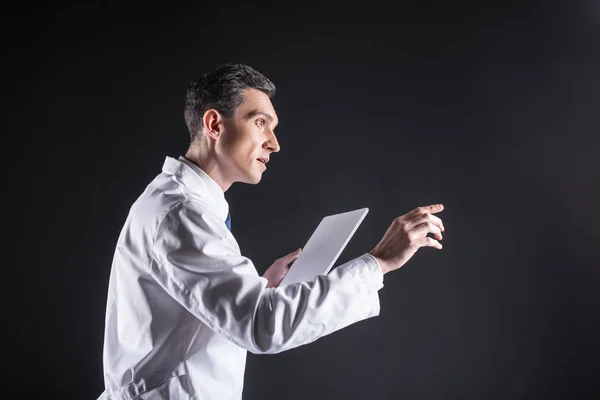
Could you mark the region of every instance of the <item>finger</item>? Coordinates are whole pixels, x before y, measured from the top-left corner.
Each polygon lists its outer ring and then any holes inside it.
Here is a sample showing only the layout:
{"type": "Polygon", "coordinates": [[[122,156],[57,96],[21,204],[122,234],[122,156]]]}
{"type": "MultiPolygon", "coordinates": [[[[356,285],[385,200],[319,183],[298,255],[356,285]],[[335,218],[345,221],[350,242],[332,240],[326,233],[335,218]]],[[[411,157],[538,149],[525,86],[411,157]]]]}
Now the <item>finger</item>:
{"type": "Polygon", "coordinates": [[[436,240],[430,237],[425,237],[421,246],[422,247],[433,247],[438,249],[441,250],[443,246],[436,240]]]}
{"type": "Polygon", "coordinates": [[[435,225],[443,232],[445,229],[441,220],[441,219],[429,213],[419,215],[411,221],[407,222],[407,227],[409,230],[413,227],[417,226],[424,222],[428,221],[434,224],[435,225]]]}
{"type": "Polygon", "coordinates": [[[445,228],[441,219],[441,218],[431,214],[428,214],[428,215],[430,219],[434,224],[435,225],[439,227],[442,232],[445,231],[445,228]]]}
{"type": "Polygon", "coordinates": [[[422,206],[414,209],[402,217],[403,219],[410,220],[418,216],[419,215],[426,213],[432,213],[432,214],[440,212],[445,208],[442,204],[435,204],[437,205],[422,206]]]}
{"type": "Polygon", "coordinates": [[[428,221],[416,226],[411,232],[414,235],[420,237],[425,237],[430,232],[434,235],[436,239],[441,240],[443,239],[440,229],[432,223],[428,221]]]}

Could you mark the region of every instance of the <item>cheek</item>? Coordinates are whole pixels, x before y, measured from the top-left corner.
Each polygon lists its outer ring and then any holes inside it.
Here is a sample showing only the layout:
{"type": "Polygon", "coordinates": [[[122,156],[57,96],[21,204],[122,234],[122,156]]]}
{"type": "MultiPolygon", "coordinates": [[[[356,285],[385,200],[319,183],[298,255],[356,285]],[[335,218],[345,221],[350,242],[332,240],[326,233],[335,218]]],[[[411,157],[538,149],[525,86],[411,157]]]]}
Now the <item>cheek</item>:
{"type": "Polygon", "coordinates": [[[261,130],[257,127],[251,126],[231,126],[229,132],[230,134],[223,138],[223,151],[235,164],[248,164],[260,156],[262,144],[261,140],[263,135],[261,130]]]}
{"type": "Polygon", "coordinates": [[[259,137],[261,135],[250,130],[246,132],[245,136],[241,137],[239,141],[235,143],[235,149],[238,157],[253,158],[259,157],[260,150],[261,144],[259,137]]]}
{"type": "Polygon", "coordinates": [[[256,157],[257,151],[257,147],[256,143],[246,138],[231,143],[228,148],[229,148],[228,154],[231,159],[237,164],[241,164],[245,165],[251,163],[256,157]]]}
{"type": "Polygon", "coordinates": [[[226,134],[221,142],[222,152],[230,158],[235,159],[239,159],[241,154],[243,153],[244,145],[244,133],[245,132],[233,129],[226,134]]]}

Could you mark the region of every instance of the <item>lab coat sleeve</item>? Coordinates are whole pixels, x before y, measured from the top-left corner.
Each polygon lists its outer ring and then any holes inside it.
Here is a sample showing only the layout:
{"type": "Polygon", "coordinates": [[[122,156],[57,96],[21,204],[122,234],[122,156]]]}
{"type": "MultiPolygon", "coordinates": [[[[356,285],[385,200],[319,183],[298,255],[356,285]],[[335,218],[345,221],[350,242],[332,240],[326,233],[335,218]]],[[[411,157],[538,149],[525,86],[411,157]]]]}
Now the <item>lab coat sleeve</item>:
{"type": "Polygon", "coordinates": [[[253,353],[276,353],[308,343],[356,322],[379,314],[379,302],[378,291],[382,286],[383,275],[376,259],[371,254],[366,254],[334,269],[330,274],[316,277],[313,281],[293,284],[278,288],[266,288],[267,279],[259,276],[251,260],[241,255],[235,241],[223,222],[210,212],[187,199],[173,208],[163,217],[156,232],[153,248],[152,276],[169,294],[210,328],[240,346],[253,353]]]}

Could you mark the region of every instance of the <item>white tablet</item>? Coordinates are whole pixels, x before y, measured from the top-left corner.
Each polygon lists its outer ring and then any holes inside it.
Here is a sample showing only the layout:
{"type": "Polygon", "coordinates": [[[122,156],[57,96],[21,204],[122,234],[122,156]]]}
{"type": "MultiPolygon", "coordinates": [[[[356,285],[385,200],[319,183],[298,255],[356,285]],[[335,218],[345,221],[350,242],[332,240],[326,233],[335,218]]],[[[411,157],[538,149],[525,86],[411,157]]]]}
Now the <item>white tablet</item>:
{"type": "Polygon", "coordinates": [[[330,270],[368,212],[368,207],[356,210],[324,217],[313,233],[304,247],[300,255],[292,265],[279,286],[306,281],[311,281],[318,275],[326,275],[330,270]]]}

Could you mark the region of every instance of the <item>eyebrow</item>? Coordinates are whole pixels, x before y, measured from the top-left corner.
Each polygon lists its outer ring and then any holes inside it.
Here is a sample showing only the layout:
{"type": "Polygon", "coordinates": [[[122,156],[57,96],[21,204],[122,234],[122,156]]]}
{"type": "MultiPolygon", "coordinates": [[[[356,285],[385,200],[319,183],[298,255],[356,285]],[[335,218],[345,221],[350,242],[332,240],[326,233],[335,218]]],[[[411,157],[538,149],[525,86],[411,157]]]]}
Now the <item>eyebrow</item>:
{"type": "Polygon", "coordinates": [[[255,110],[257,109],[253,110],[252,110],[245,114],[244,119],[250,119],[258,115],[262,115],[263,116],[271,122],[275,121],[274,120],[274,117],[268,113],[260,110],[255,110]]]}

